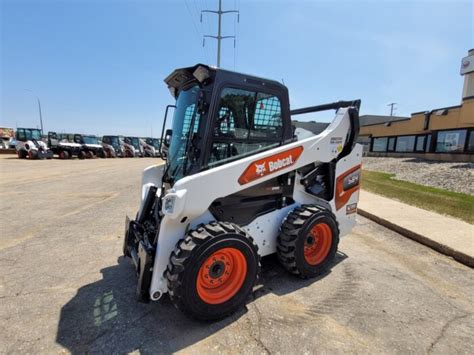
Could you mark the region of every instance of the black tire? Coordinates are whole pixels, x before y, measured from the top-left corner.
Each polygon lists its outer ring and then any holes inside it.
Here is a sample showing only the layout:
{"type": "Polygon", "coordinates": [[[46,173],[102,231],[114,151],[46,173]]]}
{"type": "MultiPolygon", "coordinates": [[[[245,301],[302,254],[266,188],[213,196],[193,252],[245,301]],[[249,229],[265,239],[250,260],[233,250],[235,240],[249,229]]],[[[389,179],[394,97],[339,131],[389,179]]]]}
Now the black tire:
{"type": "Polygon", "coordinates": [[[26,158],[28,155],[27,151],[23,149],[19,150],[18,149],[17,154],[19,159],[26,159],[26,158]]]}
{"type": "Polygon", "coordinates": [[[28,158],[32,160],[38,159],[39,157],[38,151],[36,150],[30,150],[28,153],[28,158]]]}
{"type": "Polygon", "coordinates": [[[336,254],[339,241],[339,232],[338,225],[334,216],[329,210],[313,205],[302,205],[290,213],[285,220],[282,225],[280,233],[277,239],[277,252],[278,258],[283,267],[291,273],[303,278],[315,277],[326,272],[328,268],[332,263],[336,254]]]}
{"type": "MultiPolygon", "coordinates": [[[[201,225],[195,230],[188,232],[186,238],[179,243],[171,255],[166,273],[169,295],[172,302],[177,308],[193,318],[204,320],[216,320],[224,318],[241,308],[245,303],[252,291],[260,271],[260,259],[257,246],[249,235],[235,224],[224,222],[213,222],[209,224],[201,225]],[[217,256],[217,261],[215,256],[230,250],[240,256],[238,260],[230,260],[217,256]],[[204,299],[215,291],[219,292],[223,291],[227,292],[226,297],[216,298],[209,302],[204,299]],[[210,290],[202,288],[203,282],[220,282],[224,283],[210,290]],[[235,283],[234,275],[242,281],[235,283]],[[206,268],[205,263],[213,263],[206,268]],[[229,285],[240,285],[234,288],[229,285]]],[[[217,297],[214,293],[211,297],[217,297]]]]}
{"type": "Polygon", "coordinates": [[[86,155],[84,151],[80,151],[77,156],[79,159],[85,159],[86,157],[86,155]]]}
{"type": "Polygon", "coordinates": [[[70,155],[68,151],[63,151],[65,150],[61,151],[60,152],[59,157],[62,159],[69,159],[70,155]]]}
{"type": "Polygon", "coordinates": [[[107,158],[107,156],[104,150],[99,150],[97,156],[103,159],[106,158],[107,158]]]}

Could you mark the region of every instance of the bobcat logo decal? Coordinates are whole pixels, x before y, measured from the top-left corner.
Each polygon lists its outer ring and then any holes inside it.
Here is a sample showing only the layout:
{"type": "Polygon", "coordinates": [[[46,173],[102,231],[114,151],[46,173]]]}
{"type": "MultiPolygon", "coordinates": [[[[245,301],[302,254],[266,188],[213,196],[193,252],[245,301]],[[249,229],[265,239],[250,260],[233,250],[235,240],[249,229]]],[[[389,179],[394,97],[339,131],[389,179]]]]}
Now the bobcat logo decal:
{"type": "Polygon", "coordinates": [[[263,176],[266,170],[265,166],[265,162],[261,163],[263,164],[256,164],[255,162],[256,171],[255,171],[257,175],[262,176],[263,176]]]}
{"type": "Polygon", "coordinates": [[[297,146],[292,148],[291,148],[269,156],[257,160],[250,163],[249,164],[238,180],[239,184],[243,185],[266,176],[288,168],[296,163],[303,151],[303,146],[297,146]]]}

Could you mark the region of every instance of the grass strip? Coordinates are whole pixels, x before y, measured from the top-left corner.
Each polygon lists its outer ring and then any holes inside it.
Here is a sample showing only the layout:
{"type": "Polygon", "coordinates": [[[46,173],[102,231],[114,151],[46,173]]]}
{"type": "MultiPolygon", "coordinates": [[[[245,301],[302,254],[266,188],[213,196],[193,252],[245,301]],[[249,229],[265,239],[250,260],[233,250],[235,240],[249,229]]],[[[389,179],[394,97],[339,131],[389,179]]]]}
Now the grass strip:
{"type": "Polygon", "coordinates": [[[395,199],[407,204],[431,211],[461,219],[469,223],[474,224],[474,196],[466,194],[454,192],[442,189],[420,185],[415,183],[404,181],[394,179],[395,175],[386,173],[363,170],[361,184],[363,189],[387,197],[395,199]]]}

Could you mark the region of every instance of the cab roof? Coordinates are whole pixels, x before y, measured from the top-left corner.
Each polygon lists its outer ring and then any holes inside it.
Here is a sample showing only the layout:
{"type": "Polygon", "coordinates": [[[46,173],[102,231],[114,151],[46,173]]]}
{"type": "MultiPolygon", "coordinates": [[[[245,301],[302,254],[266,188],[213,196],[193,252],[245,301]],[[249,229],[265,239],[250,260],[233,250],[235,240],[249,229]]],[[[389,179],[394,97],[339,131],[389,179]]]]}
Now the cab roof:
{"type": "Polygon", "coordinates": [[[267,79],[251,75],[236,72],[210,66],[203,64],[196,64],[195,66],[182,68],[174,70],[171,74],[167,76],[164,80],[168,87],[171,93],[175,98],[177,97],[181,87],[195,82],[202,83],[218,78],[224,79],[227,81],[239,83],[239,82],[256,84],[269,87],[277,88],[281,90],[287,91],[286,86],[274,80],[267,79]]]}

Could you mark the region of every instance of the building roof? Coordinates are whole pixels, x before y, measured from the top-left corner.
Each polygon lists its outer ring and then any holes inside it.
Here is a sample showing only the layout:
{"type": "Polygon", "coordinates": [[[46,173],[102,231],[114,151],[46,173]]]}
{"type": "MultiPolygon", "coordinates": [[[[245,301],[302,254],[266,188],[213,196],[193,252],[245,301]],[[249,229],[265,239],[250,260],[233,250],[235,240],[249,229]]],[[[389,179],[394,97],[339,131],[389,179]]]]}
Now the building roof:
{"type": "Polygon", "coordinates": [[[410,117],[398,116],[393,116],[373,115],[363,115],[359,117],[360,126],[367,126],[386,123],[389,122],[401,121],[410,119],[410,117]]]}
{"type": "Polygon", "coordinates": [[[310,121],[304,122],[293,120],[292,123],[296,128],[301,128],[311,132],[315,134],[318,134],[324,131],[329,125],[329,123],[321,122],[310,121]]]}

